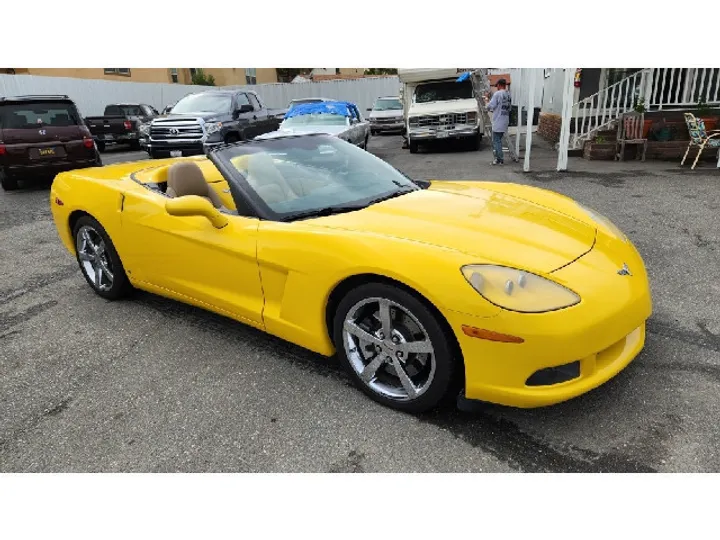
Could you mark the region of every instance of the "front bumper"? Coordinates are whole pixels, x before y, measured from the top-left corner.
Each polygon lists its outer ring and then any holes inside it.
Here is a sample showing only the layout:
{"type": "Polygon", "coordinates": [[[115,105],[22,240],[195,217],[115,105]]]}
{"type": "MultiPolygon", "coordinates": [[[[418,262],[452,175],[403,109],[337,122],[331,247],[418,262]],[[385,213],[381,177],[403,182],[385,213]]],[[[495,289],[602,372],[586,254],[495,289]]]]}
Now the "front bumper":
{"type": "Polygon", "coordinates": [[[434,140],[456,139],[473,138],[478,136],[479,132],[479,127],[465,126],[456,126],[449,129],[423,128],[409,128],[408,135],[410,141],[418,142],[434,140]]]}
{"type": "Polygon", "coordinates": [[[157,140],[149,139],[146,144],[146,150],[157,155],[166,155],[169,157],[171,152],[178,151],[184,156],[200,155],[205,153],[204,143],[203,139],[191,140],[187,139],[171,140],[157,140]]]}
{"type": "Polygon", "coordinates": [[[404,124],[401,120],[400,122],[387,123],[373,122],[370,123],[371,129],[374,132],[379,132],[377,133],[386,132],[391,132],[402,131],[404,128],[404,124]]]}
{"type": "Polygon", "coordinates": [[[605,383],[625,368],[641,352],[645,342],[645,325],[652,312],[651,294],[644,266],[633,247],[616,255],[610,264],[608,254],[594,250],[575,262],[551,274],[561,283],[580,284],[581,303],[567,309],[537,314],[526,314],[502,310],[496,317],[480,318],[449,310],[444,313],[457,338],[465,363],[465,398],[521,408],[541,407],[558,403],[577,397],[605,383]],[[462,329],[463,325],[521,337],[523,343],[506,343],[467,336],[462,329]],[[537,375],[554,370],[574,373],[554,384],[550,382],[537,383],[537,375]],[[619,276],[616,270],[624,260],[633,270],[633,276],[619,276]]]}

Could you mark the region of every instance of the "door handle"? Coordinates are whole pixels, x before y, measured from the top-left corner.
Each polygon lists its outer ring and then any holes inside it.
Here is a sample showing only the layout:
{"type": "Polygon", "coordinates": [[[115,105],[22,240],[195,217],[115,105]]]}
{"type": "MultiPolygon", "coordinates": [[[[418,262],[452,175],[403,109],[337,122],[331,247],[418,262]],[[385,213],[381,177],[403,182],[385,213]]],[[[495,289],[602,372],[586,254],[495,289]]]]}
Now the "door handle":
{"type": "Polygon", "coordinates": [[[257,116],[255,114],[253,117],[254,120],[257,120],[257,116]]]}

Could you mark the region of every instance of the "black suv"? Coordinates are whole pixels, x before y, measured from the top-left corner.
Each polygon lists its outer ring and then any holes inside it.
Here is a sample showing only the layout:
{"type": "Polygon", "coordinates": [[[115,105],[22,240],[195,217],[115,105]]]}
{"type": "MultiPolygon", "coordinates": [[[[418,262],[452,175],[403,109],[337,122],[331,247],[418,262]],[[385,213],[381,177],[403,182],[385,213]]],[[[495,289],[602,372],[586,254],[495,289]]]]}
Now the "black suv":
{"type": "Polygon", "coordinates": [[[27,175],[39,176],[43,175],[53,176],[62,171],[103,165],[92,136],[72,100],[65,96],[41,96],[0,97],[0,184],[4,190],[18,189],[18,180],[27,175]]]}

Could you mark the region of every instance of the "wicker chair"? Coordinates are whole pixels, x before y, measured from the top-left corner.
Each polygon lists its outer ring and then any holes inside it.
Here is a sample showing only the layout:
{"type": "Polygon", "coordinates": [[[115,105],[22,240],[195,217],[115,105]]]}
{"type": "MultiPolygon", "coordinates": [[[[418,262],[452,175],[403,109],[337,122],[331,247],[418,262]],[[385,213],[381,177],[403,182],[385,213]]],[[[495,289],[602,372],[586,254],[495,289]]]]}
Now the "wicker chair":
{"type": "Polygon", "coordinates": [[[615,160],[624,160],[625,152],[625,146],[629,144],[642,145],[641,161],[645,161],[647,146],[647,138],[643,138],[644,118],[644,114],[637,112],[630,112],[622,115],[619,120],[615,152],[615,160]]]}
{"type": "Polygon", "coordinates": [[[708,134],[705,128],[704,121],[695,117],[692,113],[685,113],[685,120],[689,131],[690,141],[687,149],[681,163],[681,167],[685,162],[691,147],[696,146],[698,150],[696,157],[690,169],[694,169],[702,153],[705,148],[718,148],[718,163],[720,167],[720,130],[714,130],[708,134]]]}

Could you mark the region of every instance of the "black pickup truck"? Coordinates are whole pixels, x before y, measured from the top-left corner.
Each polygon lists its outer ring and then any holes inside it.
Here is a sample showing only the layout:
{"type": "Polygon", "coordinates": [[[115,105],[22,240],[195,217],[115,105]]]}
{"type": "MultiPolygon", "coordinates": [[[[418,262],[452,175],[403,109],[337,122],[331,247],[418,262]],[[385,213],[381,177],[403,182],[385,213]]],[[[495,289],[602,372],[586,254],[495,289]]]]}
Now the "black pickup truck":
{"type": "Polygon", "coordinates": [[[256,136],[279,129],[281,111],[266,108],[259,96],[253,91],[238,89],[223,88],[187,95],[175,104],[170,113],[160,118],[156,118],[150,123],[146,147],[151,158],[187,156],[204,154],[209,148],[222,144],[252,139],[256,136]]]}
{"type": "Polygon", "coordinates": [[[85,121],[93,136],[100,151],[104,151],[106,144],[129,144],[133,150],[140,149],[140,139],[139,126],[151,120],[159,115],[156,109],[146,104],[113,104],[105,106],[104,116],[94,116],[86,117],[85,121]]]}

